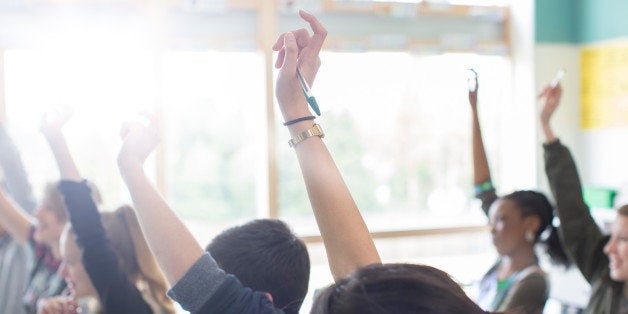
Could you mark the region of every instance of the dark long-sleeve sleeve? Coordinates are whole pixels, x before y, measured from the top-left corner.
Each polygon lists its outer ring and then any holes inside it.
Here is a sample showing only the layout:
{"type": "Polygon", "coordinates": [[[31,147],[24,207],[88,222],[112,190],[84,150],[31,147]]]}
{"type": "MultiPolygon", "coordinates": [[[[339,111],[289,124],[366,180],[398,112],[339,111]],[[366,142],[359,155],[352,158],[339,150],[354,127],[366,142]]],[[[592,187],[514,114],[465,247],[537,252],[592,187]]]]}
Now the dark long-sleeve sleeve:
{"type": "Polygon", "coordinates": [[[91,195],[91,191],[85,182],[63,181],[58,185],[64,197],[66,206],[68,210],[73,230],[76,236],[77,242],[82,251],[82,261],[91,280],[99,295],[104,313],[152,313],[151,307],[144,301],[140,292],[135,285],[131,283],[119,266],[117,256],[108,239],[96,205],[91,195]]]}
{"type": "Polygon", "coordinates": [[[19,206],[27,212],[31,214],[34,210],[36,205],[36,201],[32,191],[32,187],[29,181],[17,147],[14,144],[4,127],[5,126],[0,125],[0,166],[4,174],[4,180],[9,193],[19,206]]]}
{"type": "Polygon", "coordinates": [[[559,231],[563,241],[565,249],[576,264],[585,278],[590,282],[594,281],[607,272],[609,262],[608,257],[603,253],[603,248],[608,239],[601,231],[591,216],[589,208],[584,201],[582,192],[581,183],[575,163],[568,149],[558,141],[544,145],[545,169],[551,190],[556,202],[560,225],[559,231]]]}

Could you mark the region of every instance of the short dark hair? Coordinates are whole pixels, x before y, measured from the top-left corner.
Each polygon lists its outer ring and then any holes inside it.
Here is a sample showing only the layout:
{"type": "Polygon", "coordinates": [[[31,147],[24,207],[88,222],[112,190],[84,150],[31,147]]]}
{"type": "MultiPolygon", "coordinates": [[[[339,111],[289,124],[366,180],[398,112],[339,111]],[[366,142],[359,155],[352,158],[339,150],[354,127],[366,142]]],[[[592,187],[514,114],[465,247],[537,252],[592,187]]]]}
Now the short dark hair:
{"type": "Polygon", "coordinates": [[[274,219],[258,219],[239,226],[233,227],[224,231],[213,239],[206,249],[213,257],[224,271],[234,275],[241,281],[243,285],[257,291],[271,293],[275,307],[283,309],[287,313],[298,313],[308,289],[310,269],[310,262],[308,253],[305,243],[294,234],[284,222],[274,219]]]}
{"type": "Polygon", "coordinates": [[[320,292],[316,298],[311,313],[318,314],[352,313],[371,314],[395,313],[399,314],[422,313],[430,314],[443,313],[451,313],[486,314],[483,310],[469,298],[457,283],[446,273],[430,266],[410,264],[375,264],[358,269],[353,273],[320,292]]]}

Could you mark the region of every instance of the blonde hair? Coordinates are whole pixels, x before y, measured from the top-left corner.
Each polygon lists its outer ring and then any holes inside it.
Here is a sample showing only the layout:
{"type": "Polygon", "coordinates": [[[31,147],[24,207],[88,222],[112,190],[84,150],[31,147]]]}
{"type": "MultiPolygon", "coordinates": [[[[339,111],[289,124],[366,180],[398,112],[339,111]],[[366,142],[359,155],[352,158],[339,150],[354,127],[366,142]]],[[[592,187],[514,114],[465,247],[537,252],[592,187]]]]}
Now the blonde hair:
{"type": "Polygon", "coordinates": [[[58,190],[58,182],[50,182],[45,185],[44,192],[44,196],[42,201],[42,205],[47,209],[53,212],[57,217],[60,221],[65,222],[68,220],[68,216],[67,211],[62,193],[58,190]]]}
{"type": "Polygon", "coordinates": [[[148,293],[143,293],[145,300],[151,307],[155,313],[175,313],[174,307],[172,301],[166,295],[169,286],[155,259],[150,250],[140,228],[139,223],[132,208],[127,205],[123,205],[113,212],[104,212],[101,214],[103,223],[111,242],[112,246],[117,253],[120,266],[127,275],[130,281],[135,283],[142,292],[142,287],[148,287],[148,293]]]}

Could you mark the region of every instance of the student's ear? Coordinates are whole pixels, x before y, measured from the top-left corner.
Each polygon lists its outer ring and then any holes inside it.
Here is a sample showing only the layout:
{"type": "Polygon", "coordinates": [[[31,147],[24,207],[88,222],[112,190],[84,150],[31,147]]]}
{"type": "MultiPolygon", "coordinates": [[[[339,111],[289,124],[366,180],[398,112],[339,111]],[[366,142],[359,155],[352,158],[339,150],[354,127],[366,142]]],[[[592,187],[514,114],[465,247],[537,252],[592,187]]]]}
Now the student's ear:
{"type": "Polygon", "coordinates": [[[268,292],[263,292],[263,293],[270,301],[270,302],[274,304],[273,298],[271,294],[268,292]]]}
{"type": "Polygon", "coordinates": [[[526,227],[527,230],[530,230],[537,234],[540,228],[541,222],[541,218],[535,215],[532,215],[525,218],[524,223],[526,227]]]}

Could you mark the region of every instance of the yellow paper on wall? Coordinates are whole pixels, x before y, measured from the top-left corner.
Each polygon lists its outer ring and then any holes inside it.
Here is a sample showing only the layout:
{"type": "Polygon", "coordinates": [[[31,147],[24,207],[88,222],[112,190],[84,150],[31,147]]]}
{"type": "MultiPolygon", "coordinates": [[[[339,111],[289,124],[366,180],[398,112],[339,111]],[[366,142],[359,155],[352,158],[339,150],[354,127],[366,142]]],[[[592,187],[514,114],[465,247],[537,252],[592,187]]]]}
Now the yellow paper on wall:
{"type": "Polygon", "coordinates": [[[586,130],[611,127],[628,127],[628,44],[619,46],[593,47],[581,49],[581,107],[582,111],[581,122],[582,128],[586,130]]]}

